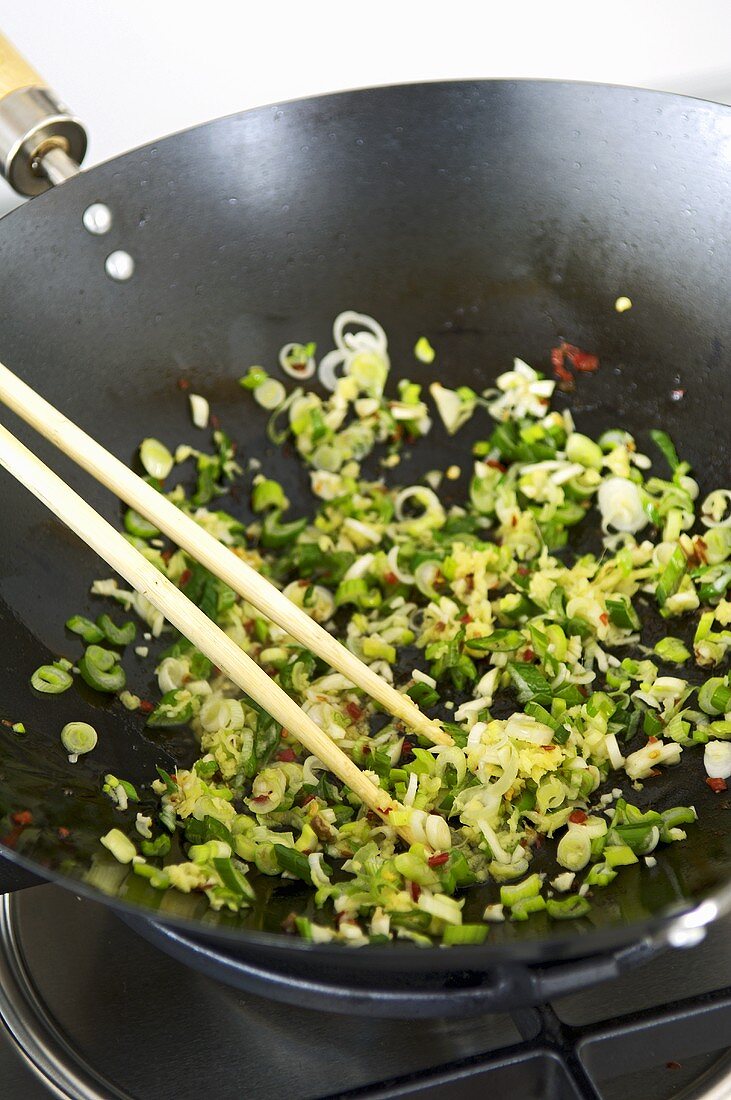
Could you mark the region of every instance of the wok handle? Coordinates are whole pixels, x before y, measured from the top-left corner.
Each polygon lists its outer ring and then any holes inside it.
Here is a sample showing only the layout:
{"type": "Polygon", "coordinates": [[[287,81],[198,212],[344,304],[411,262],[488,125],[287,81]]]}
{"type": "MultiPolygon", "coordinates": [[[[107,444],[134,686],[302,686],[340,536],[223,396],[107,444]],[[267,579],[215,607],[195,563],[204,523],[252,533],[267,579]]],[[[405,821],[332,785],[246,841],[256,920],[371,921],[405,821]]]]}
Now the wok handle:
{"type": "Polygon", "coordinates": [[[87,136],[83,124],[63,104],[42,78],[6,38],[0,34],[0,173],[17,192],[24,195],[36,195],[76,174],[86,152],[87,136]]]}

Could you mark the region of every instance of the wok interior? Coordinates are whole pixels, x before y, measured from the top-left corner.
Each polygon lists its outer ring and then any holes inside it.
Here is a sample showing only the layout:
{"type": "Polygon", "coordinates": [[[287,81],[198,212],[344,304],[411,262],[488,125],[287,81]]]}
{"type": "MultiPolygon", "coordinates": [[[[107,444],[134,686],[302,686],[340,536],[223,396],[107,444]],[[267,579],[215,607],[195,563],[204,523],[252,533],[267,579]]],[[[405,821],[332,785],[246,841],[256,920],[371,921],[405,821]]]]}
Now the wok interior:
{"type": "MultiPolygon", "coordinates": [[[[119,456],[131,461],[141,437],[201,443],[176,382],[183,376],[207,398],[244,457],[259,456],[267,473],[284,482],[295,512],[311,509],[307,477],[299,463],[273,449],[236,380],[251,363],[275,364],[277,350],[286,341],[314,339],[327,350],[333,316],[349,307],[375,315],[389,334],[393,376],[486,388],[516,355],[547,371],[549,350],[561,337],[601,355],[600,373],[582,378],[570,404],[580,431],[622,425],[644,441],[651,426],[667,429],[705,487],[728,484],[727,440],[729,313],[728,161],[731,111],[678,97],[606,87],[499,82],[416,86],[351,93],[249,112],[170,138],[84,175],[4,219],[0,233],[3,360],[119,456]],[[82,228],[81,215],[90,201],[106,201],[115,221],[108,237],[92,237],[82,228]],[[117,247],[130,251],[137,268],[129,283],[114,283],[103,274],[104,257],[117,247]],[[413,343],[425,334],[438,352],[431,368],[413,361],[413,343]],[[613,308],[618,295],[629,295],[634,308],[620,316],[613,308]]],[[[30,808],[35,823],[14,840],[18,854],[169,918],[201,919],[210,933],[229,927],[278,931],[284,915],[308,902],[304,890],[277,891],[264,879],[259,903],[248,915],[214,914],[200,898],[159,893],[112,861],[99,858],[98,837],[120,819],[100,787],[107,770],[143,785],[171,755],[189,760],[193,746],[180,731],[144,731],[141,718],[75,689],[59,697],[33,697],[30,673],[49,656],[81,654],[62,626],[71,612],[99,614],[101,602],[88,596],[90,581],[111,572],[5,474],[0,479],[0,511],[6,527],[0,544],[1,716],[27,725],[25,739],[0,726],[0,814],[30,808]],[[59,741],[59,729],[71,719],[92,721],[101,735],[96,751],[71,768],[59,741]]],[[[731,872],[728,803],[708,794],[698,752],[644,791],[664,804],[695,803],[701,816],[686,842],[664,850],[653,874],[634,866],[596,896],[589,917],[557,932],[543,916],[491,930],[490,942],[537,941],[553,935],[599,944],[596,929],[622,923],[629,939],[632,925],[720,888],[731,872]]],[[[490,430],[486,415],[450,441],[438,427],[397,472],[404,484],[433,467],[468,466],[471,440],[490,430]]],[[[2,419],[112,520],[120,519],[117,502],[5,413],[2,419]]],[[[126,659],[131,689],[152,692],[152,678],[134,656],[126,659]]],[[[471,892],[465,918],[479,913],[487,898],[482,887],[471,892]]],[[[247,517],[245,494],[222,505],[247,517]]]]}

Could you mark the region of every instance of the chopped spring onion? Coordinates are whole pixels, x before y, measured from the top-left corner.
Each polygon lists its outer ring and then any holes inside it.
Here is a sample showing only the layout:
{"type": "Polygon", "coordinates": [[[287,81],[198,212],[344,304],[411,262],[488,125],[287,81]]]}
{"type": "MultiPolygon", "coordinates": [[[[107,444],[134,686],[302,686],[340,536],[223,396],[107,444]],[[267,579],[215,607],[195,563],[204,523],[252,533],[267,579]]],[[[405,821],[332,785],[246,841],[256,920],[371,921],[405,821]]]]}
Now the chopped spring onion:
{"type": "Polygon", "coordinates": [[[624,477],[612,477],[601,482],[597,496],[598,505],[602,516],[604,530],[611,528],[619,532],[636,533],[647,525],[648,518],[644,508],[641,492],[637,484],[624,477]]]}
{"type": "Polygon", "coordinates": [[[673,664],[683,664],[692,657],[690,652],[681,640],[672,636],[668,636],[658,641],[655,645],[654,652],[660,659],[673,664]]]}
{"type": "Polygon", "coordinates": [[[655,444],[664,456],[672,472],[676,470],[680,464],[676,449],[670,437],[666,432],[658,430],[651,430],[650,436],[655,444]]]}
{"type": "Polygon", "coordinates": [[[731,742],[710,741],[705,745],[704,756],[704,766],[707,774],[710,778],[726,780],[731,777],[731,742]]]}
{"type": "Polygon", "coordinates": [[[442,935],[442,942],[447,945],[464,944],[480,944],[484,942],[487,936],[488,930],[487,925],[470,924],[454,925],[450,924],[446,926],[442,935]]]}
{"type": "Polygon", "coordinates": [[[145,470],[151,477],[161,481],[165,480],[170,473],[174,464],[173,456],[166,446],[156,439],[147,437],[140,446],[140,459],[145,470]]]}
{"type": "Polygon", "coordinates": [[[89,686],[102,692],[115,693],[124,688],[126,680],[125,672],[118,662],[119,658],[117,653],[96,645],[89,645],[79,663],[79,670],[82,677],[89,686]]]}
{"type": "Polygon", "coordinates": [[[137,538],[146,539],[154,538],[160,535],[160,530],[152,523],[133,509],[127,509],[124,518],[124,525],[129,534],[137,538]]]}
{"type": "Polygon", "coordinates": [[[31,686],[37,691],[48,694],[60,694],[72,687],[73,679],[70,673],[57,665],[42,665],[34,672],[31,678],[31,686]]]}
{"type": "Polygon", "coordinates": [[[576,872],[581,870],[588,864],[591,857],[591,838],[587,829],[582,826],[570,826],[559,842],[557,850],[557,860],[560,865],[570,871],[576,872]]]}
{"type": "Polygon", "coordinates": [[[255,481],[252,493],[252,510],[256,513],[263,512],[270,508],[282,510],[288,505],[282,486],[276,481],[259,477],[255,481]]]}
{"type": "Polygon", "coordinates": [[[309,379],[315,374],[316,364],[314,356],[317,347],[313,342],[306,345],[295,343],[288,343],[283,346],[279,353],[279,363],[285,373],[290,377],[305,380],[309,379]]]}
{"type": "Polygon", "coordinates": [[[71,755],[77,756],[88,753],[94,749],[98,740],[96,730],[90,724],[82,722],[73,722],[65,724],[61,732],[61,739],[64,749],[71,755]]]}
{"type": "Polygon", "coordinates": [[[245,389],[253,391],[263,384],[268,378],[268,374],[264,368],[260,366],[250,366],[246,375],[239,379],[239,384],[245,389]]]}
{"type": "Polygon", "coordinates": [[[130,644],[135,640],[136,632],[135,622],[129,621],[118,627],[108,614],[101,614],[97,620],[97,624],[107,642],[116,646],[126,646],[130,644]]]}
{"type": "Polygon", "coordinates": [[[441,419],[449,435],[455,434],[471,417],[476,407],[477,395],[469,387],[462,387],[456,391],[448,389],[436,381],[429,388],[441,419]]]}
{"type": "Polygon", "coordinates": [[[701,686],[698,693],[698,704],[705,713],[712,715],[725,714],[731,707],[731,688],[726,679],[719,677],[712,677],[701,686]]]}
{"type": "Polygon", "coordinates": [[[563,899],[549,898],[546,903],[546,911],[551,919],[558,920],[577,919],[586,915],[591,907],[590,903],[584,896],[572,895],[563,899]]]}
{"type": "Polygon", "coordinates": [[[414,355],[419,361],[428,365],[435,361],[436,353],[426,337],[420,337],[417,341],[414,348],[414,355]]]}
{"type": "Polygon", "coordinates": [[[88,644],[96,643],[104,640],[104,633],[102,629],[88,618],[80,615],[74,615],[66,621],[66,628],[72,632],[80,636],[88,644]]]}
{"type": "Polygon", "coordinates": [[[117,861],[123,864],[127,864],[131,863],[137,854],[135,846],[132,842],[121,830],[114,828],[105,835],[100,838],[103,845],[107,848],[117,861]]]}
{"type": "Polygon", "coordinates": [[[709,494],[704,501],[701,508],[701,520],[708,528],[723,528],[731,526],[731,490],[725,489],[719,489],[709,494]]]}
{"type": "Polygon", "coordinates": [[[201,395],[190,393],[189,398],[191,417],[194,426],[200,429],[205,429],[209,425],[210,408],[209,403],[206,398],[201,395]]]}
{"type": "Polygon", "coordinates": [[[277,409],[282,405],[286,398],[286,391],[284,385],[276,379],[268,378],[260,383],[254,391],[254,399],[260,406],[269,411],[277,409]]]}

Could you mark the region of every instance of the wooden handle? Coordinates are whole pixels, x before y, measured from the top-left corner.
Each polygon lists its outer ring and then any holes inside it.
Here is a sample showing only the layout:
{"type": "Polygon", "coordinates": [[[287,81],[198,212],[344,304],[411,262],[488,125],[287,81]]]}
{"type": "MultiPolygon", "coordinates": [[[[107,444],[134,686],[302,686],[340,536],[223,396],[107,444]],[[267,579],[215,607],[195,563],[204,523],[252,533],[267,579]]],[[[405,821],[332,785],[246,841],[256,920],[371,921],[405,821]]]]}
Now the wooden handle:
{"type": "MultiPolygon", "coordinates": [[[[390,812],[403,808],[386,791],[375,785],[315,722],[234,642],[118,532],[70,487],[6,429],[0,425],[0,464],[21,483],[152,604],[243,691],[275,718],[370,808],[388,822],[390,812]]],[[[408,844],[414,839],[408,826],[396,829],[408,844]]]]}
{"type": "Polygon", "coordinates": [[[11,42],[0,33],[0,101],[14,91],[30,87],[47,87],[47,83],[17,50],[11,42]]]}

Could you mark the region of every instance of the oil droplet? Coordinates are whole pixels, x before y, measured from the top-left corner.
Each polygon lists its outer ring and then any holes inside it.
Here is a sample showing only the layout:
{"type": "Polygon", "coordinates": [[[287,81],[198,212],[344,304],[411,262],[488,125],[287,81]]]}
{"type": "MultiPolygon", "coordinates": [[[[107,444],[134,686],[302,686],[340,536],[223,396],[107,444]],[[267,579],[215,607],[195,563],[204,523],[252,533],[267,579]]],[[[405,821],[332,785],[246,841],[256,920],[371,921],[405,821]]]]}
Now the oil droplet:
{"type": "Polygon", "coordinates": [[[108,276],[117,281],[125,281],[131,278],[134,271],[135,265],[133,258],[125,251],[121,250],[117,250],[108,255],[105,262],[105,269],[108,276]]]}
{"type": "Polygon", "coordinates": [[[112,223],[112,212],[106,204],[98,202],[92,204],[84,211],[82,219],[84,227],[91,233],[95,235],[102,235],[107,233],[111,229],[112,223]]]}

